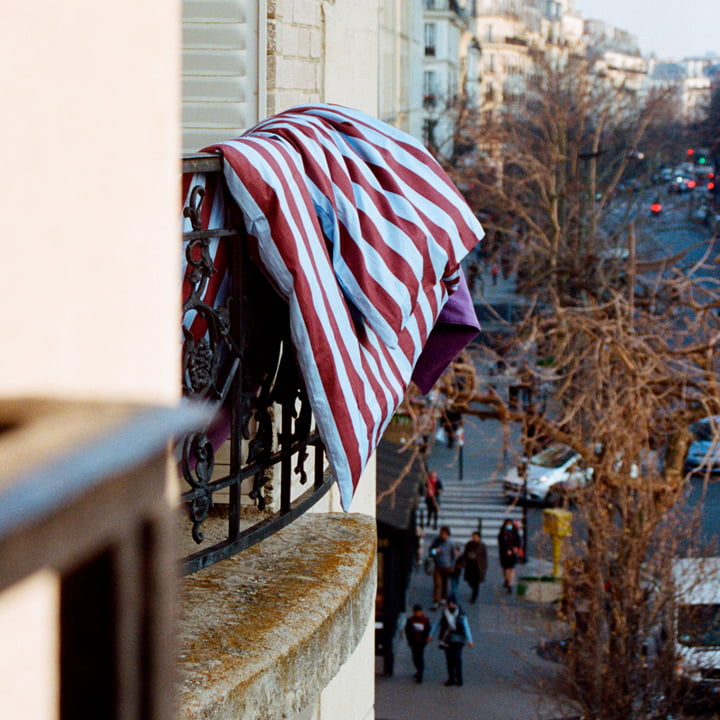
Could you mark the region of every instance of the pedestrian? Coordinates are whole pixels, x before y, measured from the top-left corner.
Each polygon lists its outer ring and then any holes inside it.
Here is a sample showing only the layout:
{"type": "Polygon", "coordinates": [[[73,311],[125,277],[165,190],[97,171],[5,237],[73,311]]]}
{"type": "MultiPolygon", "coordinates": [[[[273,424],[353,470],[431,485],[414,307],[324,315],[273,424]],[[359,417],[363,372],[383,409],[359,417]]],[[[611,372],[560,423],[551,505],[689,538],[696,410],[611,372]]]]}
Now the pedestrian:
{"type": "Polygon", "coordinates": [[[434,561],[433,580],[433,610],[437,609],[441,602],[445,602],[447,597],[449,580],[454,568],[456,556],[455,546],[450,539],[450,529],[446,526],[442,526],[437,536],[430,546],[430,554],[434,561]]]}
{"type": "Polygon", "coordinates": [[[413,606],[413,613],[407,620],[405,626],[405,633],[408,644],[411,650],[413,662],[416,672],[414,676],[416,683],[422,683],[424,671],[424,653],[430,634],[430,621],[425,614],[421,605],[417,604],[413,606]]]}
{"type": "Polygon", "coordinates": [[[436,471],[430,471],[426,477],[425,490],[425,500],[427,511],[426,523],[423,525],[429,527],[432,525],[433,529],[437,529],[439,504],[437,494],[437,489],[438,479],[436,471]]]}
{"type": "Polygon", "coordinates": [[[449,594],[453,595],[457,597],[458,593],[460,580],[462,576],[465,565],[465,562],[461,546],[456,543],[455,548],[456,560],[450,578],[450,585],[449,594]]]}
{"type": "Polygon", "coordinates": [[[447,599],[447,604],[431,631],[428,642],[432,641],[433,637],[438,637],[439,647],[445,651],[448,676],[445,686],[455,686],[463,686],[462,661],[462,651],[466,643],[471,649],[473,645],[472,636],[465,612],[458,604],[455,596],[449,595],[447,599]]]}
{"type": "Polygon", "coordinates": [[[498,534],[498,539],[499,557],[504,579],[503,586],[509,595],[512,591],[514,580],[514,570],[519,554],[521,545],[518,531],[515,527],[511,519],[507,518],[504,522],[498,534]]]}
{"type": "Polygon", "coordinates": [[[479,532],[476,531],[471,534],[471,540],[466,543],[463,553],[464,565],[464,578],[471,588],[471,603],[475,602],[478,595],[480,583],[484,582],[487,570],[487,548],[485,544],[482,540],[479,532]]]}

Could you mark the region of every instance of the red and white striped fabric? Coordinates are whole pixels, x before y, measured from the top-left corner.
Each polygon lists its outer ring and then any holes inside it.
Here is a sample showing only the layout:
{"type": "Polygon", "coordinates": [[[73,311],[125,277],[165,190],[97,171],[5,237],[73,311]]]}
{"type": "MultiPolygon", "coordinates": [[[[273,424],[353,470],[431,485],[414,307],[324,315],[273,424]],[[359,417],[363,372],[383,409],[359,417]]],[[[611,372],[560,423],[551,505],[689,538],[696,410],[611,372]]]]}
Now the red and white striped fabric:
{"type": "Polygon", "coordinates": [[[313,105],[293,108],[258,124],[240,138],[205,149],[223,153],[227,188],[241,210],[261,264],[289,304],[292,339],[314,414],[340,489],[343,508],[348,509],[361,474],[406,389],[415,364],[449,294],[457,287],[460,261],[484,235],[481,226],[441,167],[415,139],[361,112],[334,105],[313,105]]]}

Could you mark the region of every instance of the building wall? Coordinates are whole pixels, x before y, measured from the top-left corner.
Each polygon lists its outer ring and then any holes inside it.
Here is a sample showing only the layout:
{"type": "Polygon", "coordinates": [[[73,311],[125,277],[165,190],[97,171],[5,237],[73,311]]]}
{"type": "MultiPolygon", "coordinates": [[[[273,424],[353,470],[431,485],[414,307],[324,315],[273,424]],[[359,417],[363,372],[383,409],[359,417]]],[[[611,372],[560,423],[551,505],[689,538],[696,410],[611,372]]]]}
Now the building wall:
{"type": "Polygon", "coordinates": [[[414,0],[379,0],[379,23],[378,118],[393,125],[417,138],[422,139],[422,70],[423,36],[422,13],[414,0]]]}
{"type": "Polygon", "coordinates": [[[295,105],[312,102],[332,102],[356,107],[372,114],[377,114],[378,36],[378,0],[212,0],[183,0],[183,152],[195,152],[211,143],[235,137],[263,118],[295,105]]]}
{"type": "MultiPolygon", "coordinates": [[[[238,134],[258,120],[298,104],[324,102],[344,104],[377,116],[379,105],[379,0],[265,0],[267,23],[263,29],[262,6],[257,11],[257,27],[252,28],[252,16],[257,0],[218,0],[210,9],[224,14],[222,35],[219,27],[212,28],[218,43],[239,42],[242,34],[249,48],[253,42],[260,52],[265,37],[266,56],[254,58],[247,54],[248,67],[242,67],[240,49],[229,52],[236,64],[228,71],[237,75],[242,69],[242,76],[233,83],[219,70],[230,62],[227,57],[210,54],[212,78],[210,86],[231,95],[215,99],[223,102],[220,115],[231,114],[236,123],[215,129],[231,135],[214,138],[220,140],[238,134]],[[243,26],[231,18],[241,10],[244,5],[247,23],[243,26]],[[233,97],[242,87],[246,103],[233,97]],[[250,101],[254,93],[263,100],[254,107],[250,101]],[[252,64],[262,69],[265,62],[265,77],[252,64]],[[251,84],[257,78],[255,90],[251,84]]],[[[307,708],[297,720],[330,720],[341,717],[350,720],[364,720],[373,716],[374,694],[374,624],[371,620],[355,651],[312,706],[307,708]]],[[[375,516],[375,468],[373,460],[364,473],[350,511],[375,516]]],[[[339,494],[335,486],[313,509],[313,513],[332,513],[341,511],[339,494]]],[[[196,24],[185,29],[185,47],[197,45],[212,30],[196,24]]],[[[400,49],[395,92],[408,84],[402,76],[403,53],[400,49]]],[[[397,6],[399,27],[404,23],[403,7],[397,6]]],[[[400,107],[402,97],[398,94],[394,103],[400,107]]],[[[299,486],[293,489],[298,494],[306,488],[299,486]]],[[[204,2],[195,6],[206,12],[204,2]]],[[[185,0],[186,8],[196,1],[185,0]]],[[[392,48],[397,54],[400,43],[392,48]]]]}
{"type": "MultiPolygon", "coordinates": [[[[0,358],[0,396],[48,396],[174,404],[179,398],[179,285],[180,245],[178,236],[179,78],[179,12],[174,0],[153,0],[152,10],[141,0],[118,3],[76,2],[36,4],[12,0],[4,4],[0,35],[0,87],[6,111],[0,115],[0,129],[6,165],[0,196],[4,242],[2,295],[5,343],[0,358]]],[[[0,632],[8,649],[0,674],[4,717],[50,719],[57,716],[58,581],[54,574],[44,570],[0,594],[0,632]]]]}
{"type": "Polygon", "coordinates": [[[180,247],[177,234],[179,130],[178,10],[172,0],[156,0],[151,13],[141,0],[102,5],[88,0],[44,6],[41,16],[34,5],[12,0],[4,5],[0,34],[3,106],[13,111],[1,114],[0,129],[7,167],[0,201],[4,222],[3,284],[6,346],[0,356],[0,396],[23,395],[67,396],[167,403],[179,398],[178,340],[180,247]]]}
{"type": "Polygon", "coordinates": [[[322,4],[324,19],[323,25],[325,49],[324,56],[324,86],[321,99],[327,102],[338,103],[357,108],[377,117],[378,110],[379,41],[378,36],[378,0],[345,0],[341,2],[333,0],[322,4]]]}
{"type": "Polygon", "coordinates": [[[12,648],[12,652],[4,652],[0,661],[0,695],[3,699],[3,712],[7,717],[24,718],[31,720],[54,720],[58,715],[59,681],[55,659],[59,651],[59,641],[56,629],[59,610],[59,582],[55,574],[48,571],[41,571],[0,593],[0,631],[8,648],[12,648]]]}

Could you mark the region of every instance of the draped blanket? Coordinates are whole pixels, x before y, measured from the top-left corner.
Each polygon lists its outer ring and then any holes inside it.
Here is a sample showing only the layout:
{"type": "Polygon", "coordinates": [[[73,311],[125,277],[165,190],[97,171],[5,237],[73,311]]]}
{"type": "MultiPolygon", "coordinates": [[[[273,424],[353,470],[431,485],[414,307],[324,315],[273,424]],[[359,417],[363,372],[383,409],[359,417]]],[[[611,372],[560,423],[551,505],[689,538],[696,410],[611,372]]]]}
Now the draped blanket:
{"type": "MultiPolygon", "coordinates": [[[[243,214],[256,258],[289,305],[292,340],[316,421],[340,489],[343,508],[348,509],[361,474],[405,392],[415,366],[446,302],[461,281],[460,261],[484,235],[481,226],[441,167],[415,139],[361,112],[334,105],[313,105],[293,108],[258,124],[241,137],[206,149],[223,153],[227,188],[243,214]]],[[[435,378],[478,328],[474,314],[465,313],[464,341],[449,344],[454,354],[438,363],[437,352],[432,353],[430,375],[435,378]]]]}

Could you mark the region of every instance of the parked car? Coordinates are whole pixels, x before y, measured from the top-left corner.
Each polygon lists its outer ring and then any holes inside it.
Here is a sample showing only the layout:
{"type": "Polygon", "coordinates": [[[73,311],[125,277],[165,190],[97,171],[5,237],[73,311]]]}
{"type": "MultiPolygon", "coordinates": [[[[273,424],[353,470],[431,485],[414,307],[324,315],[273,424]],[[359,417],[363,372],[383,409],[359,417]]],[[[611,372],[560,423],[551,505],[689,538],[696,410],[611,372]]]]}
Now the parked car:
{"type": "Polygon", "coordinates": [[[675,559],[673,567],[673,572],[676,586],[675,625],[673,636],[676,644],[677,663],[676,670],[690,701],[702,701],[712,699],[716,703],[720,694],[720,557],[675,559]]]}
{"type": "Polygon", "coordinates": [[[685,462],[685,472],[720,472],[720,415],[701,419],[691,424],[689,429],[693,433],[694,439],[688,449],[685,462]]]}
{"type": "Polygon", "coordinates": [[[576,491],[586,486],[592,477],[592,470],[583,466],[580,455],[566,445],[556,444],[550,446],[529,459],[526,465],[520,465],[510,470],[504,480],[504,495],[509,500],[523,500],[523,473],[527,475],[526,500],[531,503],[556,505],[576,491]]]}

